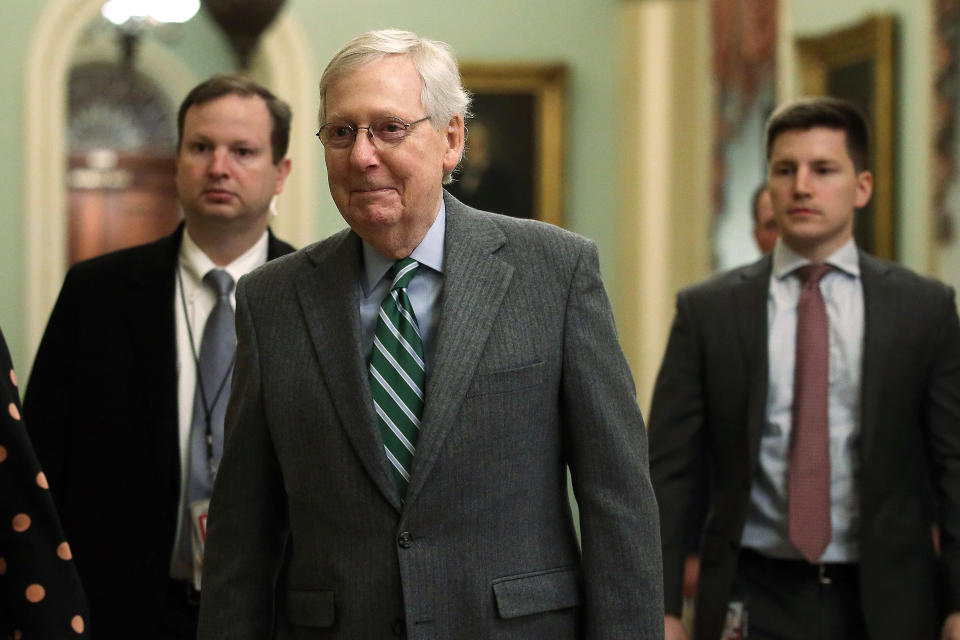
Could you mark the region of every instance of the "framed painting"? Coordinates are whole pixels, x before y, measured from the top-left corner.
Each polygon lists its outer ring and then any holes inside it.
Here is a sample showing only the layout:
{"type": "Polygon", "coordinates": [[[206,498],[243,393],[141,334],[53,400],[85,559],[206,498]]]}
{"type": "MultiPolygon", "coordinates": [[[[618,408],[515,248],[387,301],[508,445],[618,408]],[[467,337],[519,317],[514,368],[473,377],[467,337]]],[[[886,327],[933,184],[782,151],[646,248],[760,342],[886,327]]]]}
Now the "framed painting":
{"type": "Polygon", "coordinates": [[[448,189],[465,203],[477,208],[520,217],[536,219],[563,226],[564,108],[565,65],[559,64],[493,63],[460,63],[464,85],[473,95],[472,118],[468,119],[466,149],[461,167],[448,189]]]}
{"type": "Polygon", "coordinates": [[[893,166],[895,149],[895,107],[894,103],[896,24],[892,16],[879,14],[850,27],[823,35],[797,39],[803,93],[810,95],[829,95],[849,100],[859,107],[867,118],[871,136],[872,155],[870,168],[874,175],[873,195],[869,204],[857,213],[855,220],[855,239],[860,248],[881,258],[896,259],[896,194],[893,166]]]}

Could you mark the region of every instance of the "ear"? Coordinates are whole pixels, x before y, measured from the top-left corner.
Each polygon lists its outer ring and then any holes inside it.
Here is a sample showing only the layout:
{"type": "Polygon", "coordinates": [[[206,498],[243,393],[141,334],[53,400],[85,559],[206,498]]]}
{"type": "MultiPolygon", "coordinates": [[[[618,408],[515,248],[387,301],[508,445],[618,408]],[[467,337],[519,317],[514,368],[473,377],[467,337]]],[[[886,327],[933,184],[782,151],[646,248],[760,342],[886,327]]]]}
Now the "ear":
{"type": "Polygon", "coordinates": [[[464,148],[465,134],[463,118],[459,114],[454,116],[440,133],[444,136],[446,147],[443,158],[443,166],[445,172],[453,171],[460,162],[464,148]]]}
{"type": "Polygon", "coordinates": [[[275,194],[281,194],[285,181],[289,174],[292,166],[290,158],[283,158],[276,166],[278,173],[275,194]]]}
{"type": "Polygon", "coordinates": [[[872,194],[873,180],[871,171],[863,170],[857,176],[857,188],[855,204],[855,208],[862,208],[868,203],[872,194]]]}

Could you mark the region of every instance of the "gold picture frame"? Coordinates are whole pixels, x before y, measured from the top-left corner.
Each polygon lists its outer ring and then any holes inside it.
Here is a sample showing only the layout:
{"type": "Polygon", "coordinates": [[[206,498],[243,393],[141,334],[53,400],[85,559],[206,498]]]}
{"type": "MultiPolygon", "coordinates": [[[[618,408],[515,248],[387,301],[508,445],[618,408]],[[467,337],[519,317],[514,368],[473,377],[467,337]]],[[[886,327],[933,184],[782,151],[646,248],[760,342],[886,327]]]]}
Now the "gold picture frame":
{"type": "Polygon", "coordinates": [[[823,35],[798,39],[797,44],[803,92],[808,95],[829,95],[850,100],[862,110],[870,127],[872,151],[873,193],[870,203],[857,213],[855,220],[855,238],[860,248],[881,258],[893,260],[896,256],[896,185],[893,166],[896,141],[894,90],[896,67],[896,21],[892,15],[876,15],[850,27],[823,35]]]}
{"type": "Polygon", "coordinates": [[[459,65],[464,85],[473,97],[472,109],[474,116],[468,120],[467,148],[463,164],[449,190],[470,206],[523,217],[528,217],[563,226],[563,187],[566,65],[559,64],[463,62],[459,65]],[[485,172],[483,178],[477,178],[479,165],[485,172]],[[478,161],[481,152],[487,157],[478,161]]]}

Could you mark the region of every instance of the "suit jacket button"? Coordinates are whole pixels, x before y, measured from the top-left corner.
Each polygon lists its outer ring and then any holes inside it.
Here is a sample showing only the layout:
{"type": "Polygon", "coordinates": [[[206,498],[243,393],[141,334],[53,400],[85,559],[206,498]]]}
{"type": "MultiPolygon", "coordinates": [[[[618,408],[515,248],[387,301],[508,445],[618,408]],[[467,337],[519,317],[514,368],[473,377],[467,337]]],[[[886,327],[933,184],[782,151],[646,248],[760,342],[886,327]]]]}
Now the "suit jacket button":
{"type": "Polygon", "coordinates": [[[412,544],[412,536],[409,532],[405,531],[399,534],[398,539],[398,543],[400,547],[405,549],[409,548],[412,544]]]}
{"type": "Polygon", "coordinates": [[[393,635],[400,637],[405,637],[405,621],[403,618],[399,618],[392,623],[391,628],[393,635]]]}

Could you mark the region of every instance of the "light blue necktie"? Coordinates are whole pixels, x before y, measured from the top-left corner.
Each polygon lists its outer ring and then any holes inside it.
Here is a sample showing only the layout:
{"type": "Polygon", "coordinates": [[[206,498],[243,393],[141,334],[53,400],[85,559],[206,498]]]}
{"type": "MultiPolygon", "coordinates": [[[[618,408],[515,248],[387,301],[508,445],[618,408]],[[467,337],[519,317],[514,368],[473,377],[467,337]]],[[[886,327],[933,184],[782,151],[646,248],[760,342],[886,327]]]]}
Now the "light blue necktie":
{"type": "MultiPolygon", "coordinates": [[[[229,398],[236,344],[234,312],[229,298],[235,284],[230,274],[221,269],[212,269],[203,276],[203,282],[217,294],[217,300],[206,321],[197,362],[197,379],[190,436],[189,469],[187,484],[185,523],[191,523],[190,504],[198,500],[209,499],[212,492],[213,481],[223,448],[224,417],[229,398]]],[[[183,558],[192,564],[191,526],[183,526],[181,538],[183,558]]]]}

